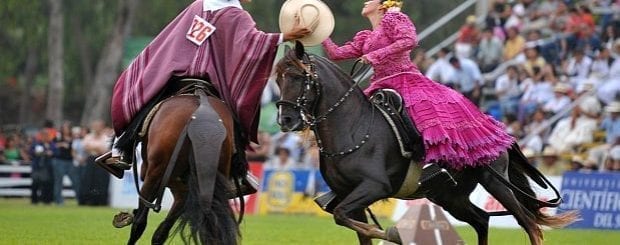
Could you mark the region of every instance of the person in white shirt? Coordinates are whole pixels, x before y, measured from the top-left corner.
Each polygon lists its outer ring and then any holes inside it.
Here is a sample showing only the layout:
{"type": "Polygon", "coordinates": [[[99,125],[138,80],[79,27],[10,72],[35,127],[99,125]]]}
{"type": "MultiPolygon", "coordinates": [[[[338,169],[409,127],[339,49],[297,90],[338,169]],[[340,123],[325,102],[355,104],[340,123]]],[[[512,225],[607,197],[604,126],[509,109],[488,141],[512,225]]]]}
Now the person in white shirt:
{"type": "Polygon", "coordinates": [[[570,117],[563,119],[557,123],[548,140],[548,144],[560,152],[574,152],[578,146],[585,143],[589,143],[593,141],[593,134],[596,129],[597,131],[597,119],[585,115],[580,111],[584,110],[589,112],[590,108],[586,106],[579,105],[574,108],[570,117]]]}
{"type": "Polygon", "coordinates": [[[481,92],[481,88],[484,84],[484,80],[482,79],[482,75],[478,66],[474,61],[466,58],[451,57],[449,60],[450,65],[454,68],[449,81],[456,86],[456,89],[462,94],[469,99],[475,104],[478,105],[480,97],[481,92]]]}
{"type": "Polygon", "coordinates": [[[297,165],[295,160],[290,156],[290,152],[288,148],[280,147],[275,149],[275,154],[265,163],[264,168],[267,169],[280,171],[284,171],[291,170],[297,168],[297,165]]]}
{"type": "Polygon", "coordinates": [[[500,104],[503,115],[511,114],[515,114],[518,106],[519,96],[521,95],[521,91],[519,88],[519,80],[518,82],[519,75],[518,70],[516,66],[509,66],[506,71],[506,74],[502,75],[496,80],[495,87],[495,94],[500,104]]]}
{"type": "Polygon", "coordinates": [[[435,62],[429,67],[425,75],[431,79],[431,80],[436,81],[443,84],[446,84],[450,78],[451,74],[453,70],[452,66],[448,63],[450,56],[450,50],[447,48],[442,48],[437,54],[437,58],[435,62]]]}
{"type": "Polygon", "coordinates": [[[480,42],[478,46],[477,59],[479,63],[482,72],[490,72],[494,70],[502,61],[503,49],[503,43],[497,36],[493,35],[493,31],[490,27],[483,30],[480,42]]]}
{"type": "Polygon", "coordinates": [[[580,49],[574,51],[573,55],[564,66],[564,73],[571,78],[569,80],[575,87],[579,87],[578,85],[587,79],[590,73],[590,69],[593,62],[591,58],[585,55],[584,50],[580,49]]]}
{"type": "Polygon", "coordinates": [[[554,90],[555,96],[544,104],[542,108],[547,114],[555,114],[566,108],[571,102],[571,98],[567,94],[570,90],[570,86],[566,84],[562,83],[555,84],[554,90]]]}

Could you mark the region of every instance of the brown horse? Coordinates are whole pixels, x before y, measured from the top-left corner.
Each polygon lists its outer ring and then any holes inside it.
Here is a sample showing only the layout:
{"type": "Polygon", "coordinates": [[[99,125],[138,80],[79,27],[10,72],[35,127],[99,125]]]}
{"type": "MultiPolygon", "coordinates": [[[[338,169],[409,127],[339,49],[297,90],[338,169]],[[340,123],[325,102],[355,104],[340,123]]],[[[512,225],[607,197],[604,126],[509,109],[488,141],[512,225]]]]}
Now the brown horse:
{"type": "Polygon", "coordinates": [[[479,244],[487,244],[489,217],[495,215],[512,215],[529,236],[531,244],[541,244],[543,236],[542,226],[561,227],[572,223],[577,217],[576,213],[571,212],[550,216],[540,211],[545,207],[557,207],[560,202],[559,193],[538,171],[529,164],[516,144],[487,166],[468,168],[459,171],[449,170],[458,184],[454,186],[444,183],[438,183],[417,190],[417,179],[419,175],[419,164],[402,153],[397,137],[389,124],[368,99],[354,81],[334,64],[324,58],[306,54],[302,45],[298,42],[294,50],[289,51],[276,67],[277,82],[281,91],[280,95],[278,121],[283,131],[298,131],[309,126],[314,132],[321,153],[320,162],[320,172],[335,195],[317,199],[324,209],[332,213],[336,223],[356,231],[360,244],[372,244],[373,237],[398,243],[402,242],[395,226],[384,230],[378,226],[368,224],[365,210],[373,203],[391,197],[403,199],[427,198],[442,207],[456,218],[469,224],[477,231],[479,244]],[[468,198],[477,184],[481,185],[505,207],[508,212],[488,213],[472,204],[468,198]],[[552,187],[559,197],[549,202],[539,201],[528,181],[528,177],[544,188],[552,187]]]}
{"type": "MultiPolygon", "coordinates": [[[[208,244],[237,244],[239,235],[238,225],[228,201],[230,194],[229,180],[231,176],[231,163],[235,152],[234,139],[234,122],[233,117],[227,106],[219,99],[213,96],[206,97],[211,108],[219,115],[219,119],[207,123],[221,123],[225,131],[222,142],[212,146],[207,142],[208,147],[220,148],[216,174],[205,174],[212,177],[213,188],[212,197],[206,197],[211,200],[206,202],[200,182],[205,175],[198,170],[204,162],[199,162],[195,155],[196,144],[205,144],[205,142],[193,142],[191,140],[211,137],[208,132],[199,132],[188,130],[189,126],[198,116],[201,98],[196,91],[204,91],[203,83],[189,85],[172,96],[163,95],[159,97],[167,97],[156,105],[152,105],[138,116],[138,122],[147,117],[148,128],[146,135],[136,138],[136,132],[142,123],[133,124],[131,132],[126,132],[129,136],[120,139],[116,146],[126,154],[131,152],[136,141],[142,142],[141,154],[143,161],[140,173],[143,184],[139,191],[139,207],[133,211],[133,222],[128,244],[135,244],[142,234],[146,226],[149,207],[159,212],[163,187],[169,187],[175,200],[165,220],[158,226],[152,238],[152,244],[163,244],[168,237],[171,229],[179,218],[180,222],[176,232],[180,233],[185,242],[208,244]],[[149,109],[155,108],[154,113],[149,109]]],[[[194,81],[195,79],[175,81],[180,84],[194,81]]],[[[118,218],[119,220],[131,219],[131,215],[118,218]]]]}

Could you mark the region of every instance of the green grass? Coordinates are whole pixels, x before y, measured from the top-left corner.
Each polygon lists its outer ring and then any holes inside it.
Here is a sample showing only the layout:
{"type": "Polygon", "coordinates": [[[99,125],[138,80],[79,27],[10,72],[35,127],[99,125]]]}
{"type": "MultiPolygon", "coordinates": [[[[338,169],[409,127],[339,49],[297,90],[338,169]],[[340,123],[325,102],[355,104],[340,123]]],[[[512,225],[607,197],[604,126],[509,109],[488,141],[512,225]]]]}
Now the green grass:
{"type": "MultiPolygon", "coordinates": [[[[112,217],[118,210],[109,208],[79,207],[72,202],[64,206],[31,206],[26,199],[0,199],[0,244],[124,244],[129,235],[129,228],[119,229],[113,228],[111,224],[112,217]]],[[[258,216],[247,216],[241,227],[243,238],[242,243],[251,245],[274,244],[356,244],[356,236],[352,231],[334,224],[331,218],[300,215],[260,215],[258,216]]],[[[553,230],[545,232],[546,238],[545,244],[610,244],[620,240],[620,232],[583,230],[553,230]]],[[[490,229],[490,244],[529,244],[526,234],[519,229],[490,229]]],[[[164,218],[165,212],[158,214],[150,213],[147,229],[139,244],[150,244],[150,238],[156,226],[164,218]]],[[[476,244],[476,234],[470,227],[457,227],[458,232],[467,244],[476,244]]],[[[170,244],[182,244],[177,236],[170,244]]],[[[383,221],[384,225],[389,222],[383,221]]]]}

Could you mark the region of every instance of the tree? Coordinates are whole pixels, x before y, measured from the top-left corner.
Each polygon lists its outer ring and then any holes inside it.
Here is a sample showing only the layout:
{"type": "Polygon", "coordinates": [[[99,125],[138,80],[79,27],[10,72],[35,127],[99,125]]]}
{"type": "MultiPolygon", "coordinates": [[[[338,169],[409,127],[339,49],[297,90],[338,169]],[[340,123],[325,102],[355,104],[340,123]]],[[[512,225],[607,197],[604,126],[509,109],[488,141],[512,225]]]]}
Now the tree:
{"type": "Polygon", "coordinates": [[[86,99],[86,103],[82,117],[81,122],[85,124],[97,119],[105,119],[109,118],[109,108],[112,88],[117,78],[123,51],[123,44],[131,30],[132,24],[136,11],[139,0],[119,0],[116,20],[96,67],[92,85],[89,95],[86,99]]]}
{"type": "Polygon", "coordinates": [[[63,0],[50,0],[49,32],[48,35],[49,69],[48,67],[49,77],[46,114],[47,119],[54,121],[58,126],[63,119],[64,83],[64,40],[63,42],[64,27],[63,0]]]}

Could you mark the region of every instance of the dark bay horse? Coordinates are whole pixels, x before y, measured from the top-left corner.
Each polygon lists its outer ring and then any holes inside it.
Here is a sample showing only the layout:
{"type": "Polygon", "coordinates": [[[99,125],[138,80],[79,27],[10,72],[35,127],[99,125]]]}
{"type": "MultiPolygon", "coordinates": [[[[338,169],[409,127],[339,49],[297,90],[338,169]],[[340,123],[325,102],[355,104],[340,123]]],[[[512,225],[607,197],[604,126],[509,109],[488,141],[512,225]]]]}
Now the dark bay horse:
{"type": "MultiPolygon", "coordinates": [[[[515,145],[487,167],[467,168],[461,171],[450,170],[458,184],[431,187],[426,190],[416,190],[417,180],[409,181],[410,166],[420,166],[402,155],[397,140],[390,126],[380,113],[374,113],[375,108],[350,77],[325,58],[306,54],[302,45],[298,43],[294,50],[290,50],[276,66],[277,82],[281,92],[278,121],[283,131],[297,131],[309,127],[313,130],[321,151],[320,172],[335,195],[333,213],[336,224],[356,230],[360,244],[371,244],[372,237],[400,243],[398,231],[393,226],[383,231],[379,226],[368,224],[364,210],[376,201],[392,197],[403,199],[427,198],[442,207],[456,218],[469,224],[477,231],[479,244],[487,244],[489,215],[513,215],[520,225],[528,234],[531,244],[541,244],[543,239],[541,225],[552,227],[562,227],[571,223],[577,218],[577,213],[569,212],[554,216],[545,215],[540,210],[546,203],[536,200],[536,196],[528,181],[528,176],[539,185],[547,188],[548,181],[533,168],[515,145]],[[502,214],[487,213],[470,202],[469,195],[479,183],[509,211],[502,214]]],[[[557,202],[546,206],[557,206],[560,201],[559,196],[557,202]]]]}
{"type": "MultiPolygon", "coordinates": [[[[228,201],[230,194],[229,178],[231,174],[231,164],[234,152],[233,117],[227,106],[219,99],[213,96],[199,96],[199,91],[204,91],[204,84],[193,79],[174,81],[180,84],[189,84],[179,92],[164,99],[154,107],[154,112],[141,112],[141,122],[146,117],[148,129],[142,129],[146,134],[141,137],[136,134],[142,123],[131,124],[128,138],[121,137],[116,146],[126,154],[132,155],[136,140],[142,143],[141,154],[143,161],[139,174],[144,183],[139,190],[140,206],[131,213],[115,217],[115,222],[126,223],[114,226],[121,227],[127,225],[133,220],[128,244],[135,244],[145,230],[149,208],[158,212],[160,208],[163,188],[168,186],[175,200],[165,220],[158,226],[152,238],[152,244],[164,244],[177,220],[181,221],[177,229],[185,242],[208,244],[237,244],[239,236],[238,225],[228,201]],[[206,146],[220,148],[219,153],[207,156],[215,159],[217,173],[211,174],[213,189],[211,201],[205,203],[199,179],[205,176],[198,171],[200,164],[206,164],[195,157],[196,144],[202,144],[206,142],[191,142],[202,137],[207,139],[206,146]],[[219,117],[205,123],[222,125],[225,131],[221,142],[213,139],[209,132],[195,132],[188,126],[200,116],[201,99],[205,99],[219,117]],[[209,140],[213,141],[216,145],[210,145],[209,140]]],[[[176,88],[170,90],[175,91],[180,90],[176,88]]]]}

